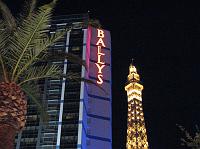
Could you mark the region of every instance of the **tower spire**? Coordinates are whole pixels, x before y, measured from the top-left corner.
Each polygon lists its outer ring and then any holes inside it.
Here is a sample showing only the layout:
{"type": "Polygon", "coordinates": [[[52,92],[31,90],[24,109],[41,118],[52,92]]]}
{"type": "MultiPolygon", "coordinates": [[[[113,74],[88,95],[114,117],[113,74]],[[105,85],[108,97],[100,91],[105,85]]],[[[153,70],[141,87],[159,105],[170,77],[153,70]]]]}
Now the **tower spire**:
{"type": "Polygon", "coordinates": [[[134,58],[131,59],[131,64],[133,65],[134,58]]]}
{"type": "Polygon", "coordinates": [[[144,116],[142,106],[142,95],[143,85],[140,84],[140,77],[135,66],[133,64],[133,59],[129,67],[129,74],[127,78],[127,83],[125,87],[126,92],[127,90],[128,102],[128,111],[127,130],[127,139],[126,148],[129,149],[148,149],[148,146],[147,137],[144,119],[144,116]]]}

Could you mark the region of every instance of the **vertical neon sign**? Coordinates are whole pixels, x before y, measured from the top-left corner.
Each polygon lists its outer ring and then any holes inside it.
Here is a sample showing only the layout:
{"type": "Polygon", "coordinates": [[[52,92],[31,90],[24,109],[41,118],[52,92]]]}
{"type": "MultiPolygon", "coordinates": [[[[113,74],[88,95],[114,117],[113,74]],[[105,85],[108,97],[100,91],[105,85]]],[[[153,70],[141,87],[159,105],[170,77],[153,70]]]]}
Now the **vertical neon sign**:
{"type": "Polygon", "coordinates": [[[103,60],[102,62],[102,57],[105,56],[105,55],[106,54],[101,51],[102,47],[106,47],[104,41],[103,42],[104,36],[104,31],[99,29],[97,29],[97,37],[99,38],[96,44],[98,49],[97,52],[97,63],[95,63],[98,69],[97,83],[100,84],[104,83],[103,82],[103,75],[102,71],[105,66],[105,62],[103,60]]]}

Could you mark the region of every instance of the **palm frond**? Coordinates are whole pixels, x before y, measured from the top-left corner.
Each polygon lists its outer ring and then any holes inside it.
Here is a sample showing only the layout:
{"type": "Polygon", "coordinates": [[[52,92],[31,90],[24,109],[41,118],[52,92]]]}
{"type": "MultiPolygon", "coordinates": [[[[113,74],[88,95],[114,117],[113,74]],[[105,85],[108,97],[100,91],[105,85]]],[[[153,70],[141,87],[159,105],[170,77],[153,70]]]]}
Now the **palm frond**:
{"type": "Polygon", "coordinates": [[[37,0],[30,0],[29,11],[28,16],[31,15],[31,14],[34,10],[35,9],[37,0]]]}
{"type": "Polygon", "coordinates": [[[4,19],[7,24],[7,28],[10,30],[14,30],[16,28],[16,24],[14,16],[12,15],[9,9],[6,4],[3,3],[2,0],[0,0],[0,12],[1,12],[4,19]]]}
{"type": "Polygon", "coordinates": [[[44,122],[48,121],[48,113],[47,113],[45,108],[42,102],[42,101],[39,89],[37,85],[35,85],[37,84],[33,82],[29,83],[31,82],[27,83],[26,83],[21,86],[22,90],[27,94],[31,102],[34,102],[32,103],[36,104],[38,111],[40,112],[41,118],[44,122]]]}
{"type": "Polygon", "coordinates": [[[7,82],[8,82],[8,78],[7,74],[8,75],[6,70],[5,61],[4,57],[6,48],[5,46],[7,42],[8,36],[8,34],[5,29],[5,22],[2,20],[0,20],[0,72],[2,73],[1,80],[3,80],[7,82]]]}
{"type": "Polygon", "coordinates": [[[198,129],[196,126],[197,132],[196,131],[195,136],[190,135],[190,133],[182,126],[177,124],[177,126],[184,134],[185,135],[184,138],[179,139],[181,140],[181,145],[193,148],[200,148],[200,132],[199,134],[198,129]]]}
{"type": "Polygon", "coordinates": [[[2,81],[9,82],[8,77],[7,68],[6,70],[5,65],[1,54],[0,57],[0,72],[2,72],[1,76],[2,74],[1,79],[2,81]]]}
{"type": "Polygon", "coordinates": [[[93,81],[85,78],[80,77],[80,73],[67,73],[65,76],[64,74],[60,76],[69,80],[73,80],[79,82],[85,82],[85,83],[93,85],[97,87],[103,91],[104,93],[108,95],[108,93],[104,88],[93,81]]]}
{"type": "Polygon", "coordinates": [[[66,59],[74,63],[84,66],[86,69],[87,71],[87,68],[86,61],[81,59],[79,56],[69,53],[66,53],[65,56],[66,59]]]}
{"type": "MultiPolygon", "coordinates": [[[[3,82],[4,80],[3,72],[1,70],[0,72],[0,81],[3,82]]],[[[1,66],[0,65],[0,67],[1,67],[1,66]]]]}
{"type": "Polygon", "coordinates": [[[1,20],[0,21],[0,53],[2,56],[4,52],[5,54],[5,49],[4,51],[5,47],[5,46],[7,42],[8,36],[9,36],[7,31],[5,29],[6,24],[5,21],[1,20]]]}
{"type": "Polygon", "coordinates": [[[17,72],[18,71],[26,64],[26,60],[31,57],[33,50],[32,50],[37,39],[41,39],[44,37],[46,37],[46,33],[44,31],[48,29],[48,24],[50,24],[51,15],[52,15],[53,6],[52,4],[48,4],[39,8],[35,13],[31,13],[31,15],[25,19],[24,19],[22,23],[18,28],[16,32],[15,31],[12,39],[11,37],[11,49],[10,54],[9,56],[13,59],[17,61],[17,63],[16,64],[12,64],[13,68],[12,73],[12,80],[13,80],[17,72]]]}
{"type": "Polygon", "coordinates": [[[95,19],[89,19],[88,25],[89,25],[96,28],[102,28],[102,25],[101,25],[99,20],[95,19]]]}
{"type": "Polygon", "coordinates": [[[34,66],[29,68],[26,72],[25,76],[23,76],[18,84],[19,85],[21,85],[30,81],[39,80],[39,79],[48,78],[58,78],[60,74],[60,70],[59,66],[53,65],[49,65],[45,66],[34,66]]]}
{"type": "Polygon", "coordinates": [[[21,23],[22,19],[23,20],[29,16],[33,13],[34,13],[35,7],[36,9],[36,4],[37,0],[27,0],[24,2],[24,6],[23,4],[22,9],[18,17],[16,17],[17,26],[18,25],[21,23]]]}
{"type": "Polygon", "coordinates": [[[48,55],[50,56],[46,58],[56,59],[65,60],[66,59],[71,62],[77,64],[78,64],[85,67],[86,71],[87,70],[87,66],[86,61],[82,59],[77,55],[70,53],[58,52],[60,53],[56,53],[56,55],[48,55]]]}
{"type": "Polygon", "coordinates": [[[57,32],[54,34],[49,35],[51,36],[47,36],[47,37],[40,40],[37,40],[37,42],[33,48],[32,53],[29,54],[31,55],[26,57],[27,59],[25,60],[24,58],[25,63],[21,68],[16,75],[14,79],[15,82],[17,82],[17,81],[24,72],[28,70],[27,69],[33,65],[39,61],[37,60],[41,60],[43,56],[47,55],[46,54],[45,52],[47,51],[48,47],[52,46],[57,41],[61,39],[66,33],[66,31],[59,31],[61,32],[57,32]]]}

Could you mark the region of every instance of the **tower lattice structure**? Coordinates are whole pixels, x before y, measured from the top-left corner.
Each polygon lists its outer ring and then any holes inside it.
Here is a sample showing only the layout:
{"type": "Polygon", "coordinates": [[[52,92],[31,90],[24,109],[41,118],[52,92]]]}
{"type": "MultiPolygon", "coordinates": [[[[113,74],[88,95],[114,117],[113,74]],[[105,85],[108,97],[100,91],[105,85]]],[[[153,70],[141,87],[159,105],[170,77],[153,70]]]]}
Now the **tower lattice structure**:
{"type": "Polygon", "coordinates": [[[130,64],[129,69],[129,74],[127,78],[127,82],[125,88],[126,92],[127,90],[128,102],[128,110],[127,129],[127,139],[126,148],[129,149],[149,149],[148,144],[146,131],[144,117],[142,105],[142,94],[143,86],[144,85],[140,84],[140,77],[138,73],[137,74],[137,70],[133,64],[130,64]]]}

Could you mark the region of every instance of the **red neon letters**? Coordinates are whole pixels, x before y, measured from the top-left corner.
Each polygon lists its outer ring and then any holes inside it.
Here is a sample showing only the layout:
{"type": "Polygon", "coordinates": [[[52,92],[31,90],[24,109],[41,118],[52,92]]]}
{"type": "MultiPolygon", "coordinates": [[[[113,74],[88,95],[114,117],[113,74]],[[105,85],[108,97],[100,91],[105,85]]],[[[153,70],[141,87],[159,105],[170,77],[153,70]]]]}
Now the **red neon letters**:
{"type": "Polygon", "coordinates": [[[105,62],[103,60],[102,62],[102,57],[106,54],[101,51],[102,47],[105,47],[105,45],[103,40],[104,36],[104,31],[99,29],[97,29],[98,34],[97,35],[98,39],[99,38],[96,44],[98,48],[97,57],[97,63],[95,63],[98,69],[97,83],[100,84],[104,83],[103,82],[103,77],[102,70],[105,66],[105,62]]]}

